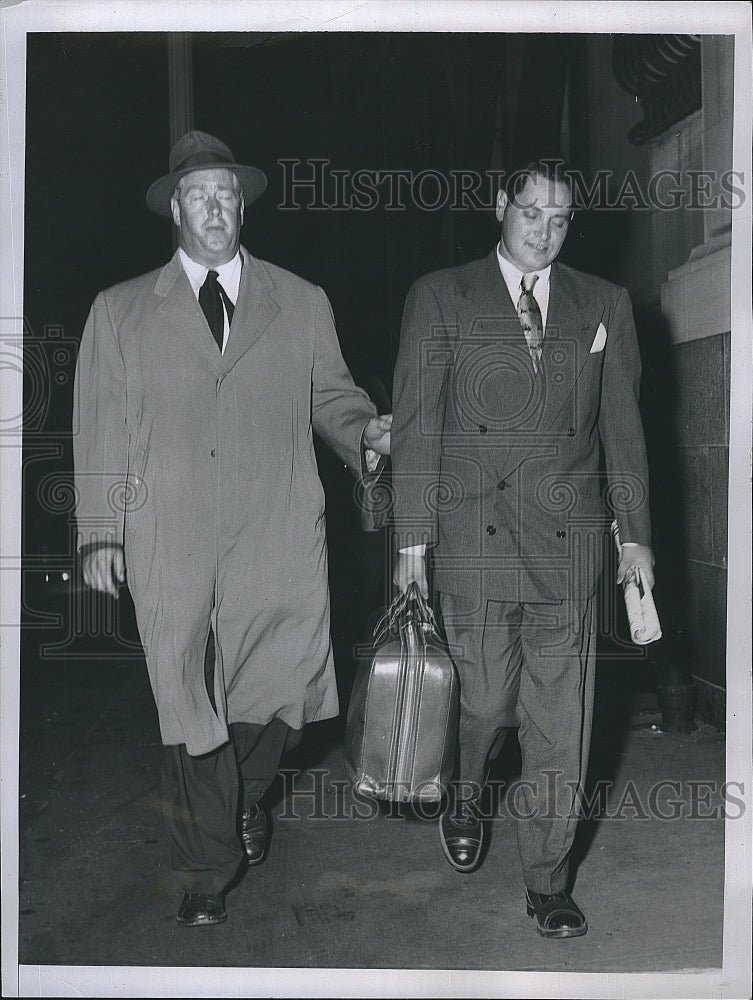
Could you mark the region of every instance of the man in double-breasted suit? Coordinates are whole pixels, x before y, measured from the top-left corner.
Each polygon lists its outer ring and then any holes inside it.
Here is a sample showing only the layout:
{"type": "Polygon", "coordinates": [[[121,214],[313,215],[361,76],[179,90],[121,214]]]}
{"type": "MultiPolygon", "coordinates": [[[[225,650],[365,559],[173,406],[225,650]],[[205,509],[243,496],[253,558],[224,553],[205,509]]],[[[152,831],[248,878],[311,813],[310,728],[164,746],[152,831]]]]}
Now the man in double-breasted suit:
{"type": "Polygon", "coordinates": [[[555,262],[572,220],[572,186],[561,162],[538,161],[511,175],[498,194],[496,212],[501,229],[499,245],[484,259],[427,275],[412,286],[406,304],[394,378],[392,452],[397,557],[394,579],[402,590],[414,581],[427,593],[427,550],[431,554],[434,584],[460,677],[461,707],[454,803],[440,819],[441,842],[447,859],[458,871],[470,871],[479,863],[483,837],[481,799],[489,764],[509,732],[517,727],[522,759],[521,783],[510,809],[515,812],[528,911],[545,937],[571,937],[587,932],[586,919],[569,894],[568,864],[577,818],[577,793],[585,781],[591,725],[594,670],[594,597],[601,568],[607,506],[615,513],[623,546],[616,580],[640,572],[644,586],[653,587],[646,456],[638,403],[640,362],[629,296],[622,288],[555,262]]]}
{"type": "Polygon", "coordinates": [[[259,864],[267,848],[267,822],[261,798],[275,776],[282,751],[295,743],[304,724],[337,715],[338,701],[330,637],[323,489],[317,472],[312,433],[317,433],[358,476],[389,448],[389,416],[378,417],[371,401],[353,382],[341,355],[329,304],[323,290],[248,253],[239,243],[244,208],[267,187],[263,171],[237,163],[230,149],[216,137],[196,130],[179,139],[170,154],[169,173],[149,187],[147,205],[176,225],[180,248],[164,267],[99,293],[87,321],[77,361],[74,450],[79,550],[85,582],[115,596],[127,573],[165,747],[161,799],[172,850],[172,867],[184,892],[177,922],[188,927],[225,921],[224,891],[242,864],[259,864]]]}

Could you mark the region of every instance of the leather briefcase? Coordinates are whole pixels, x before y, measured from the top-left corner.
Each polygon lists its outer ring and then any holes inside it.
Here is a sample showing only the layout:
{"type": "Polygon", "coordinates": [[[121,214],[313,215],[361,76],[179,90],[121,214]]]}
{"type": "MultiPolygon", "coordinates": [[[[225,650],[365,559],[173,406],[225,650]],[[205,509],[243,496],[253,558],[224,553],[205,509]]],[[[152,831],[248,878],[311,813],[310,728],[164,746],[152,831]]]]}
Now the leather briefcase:
{"type": "Polygon", "coordinates": [[[362,661],[357,670],[348,709],[344,746],[345,762],[355,790],[365,796],[395,802],[430,802],[439,800],[451,779],[456,749],[459,706],[459,684],[457,672],[438,630],[433,612],[413,583],[406,593],[397,596],[374,631],[374,645],[370,657],[362,661]]]}

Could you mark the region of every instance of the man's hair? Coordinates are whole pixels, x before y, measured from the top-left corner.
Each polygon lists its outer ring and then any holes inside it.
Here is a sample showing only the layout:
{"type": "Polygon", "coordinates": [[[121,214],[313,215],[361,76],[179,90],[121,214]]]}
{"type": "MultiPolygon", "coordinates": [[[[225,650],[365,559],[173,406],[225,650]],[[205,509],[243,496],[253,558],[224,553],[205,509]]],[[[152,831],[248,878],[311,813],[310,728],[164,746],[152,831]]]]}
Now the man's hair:
{"type": "Polygon", "coordinates": [[[523,165],[516,167],[504,176],[503,187],[510,203],[516,204],[518,196],[530,177],[537,176],[566,186],[569,192],[572,207],[574,192],[572,177],[572,171],[563,159],[552,157],[543,157],[539,159],[529,161],[523,165]]]}

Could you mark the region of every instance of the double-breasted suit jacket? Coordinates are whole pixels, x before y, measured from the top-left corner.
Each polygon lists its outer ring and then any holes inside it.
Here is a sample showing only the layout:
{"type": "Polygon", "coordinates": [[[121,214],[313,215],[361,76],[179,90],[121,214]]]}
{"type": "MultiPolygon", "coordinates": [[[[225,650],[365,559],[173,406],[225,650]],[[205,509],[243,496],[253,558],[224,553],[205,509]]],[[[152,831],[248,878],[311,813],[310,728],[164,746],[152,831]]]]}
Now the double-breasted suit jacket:
{"type": "Polygon", "coordinates": [[[74,451],[79,545],[110,539],[124,544],[128,586],[132,593],[164,744],[185,743],[190,754],[205,753],[227,741],[229,722],[265,723],[278,717],[292,727],[338,714],[338,703],[330,639],[323,489],[317,471],[312,435],[315,430],[354,471],[360,468],[361,433],[376,407],[353,382],[341,355],[329,304],[322,290],[271,264],[254,258],[241,246],[244,268],[225,353],[219,353],[177,254],[165,267],[101,292],[92,307],[82,339],[77,368],[74,451]],[[211,624],[216,640],[215,711],[205,688],[203,658],[211,624]]]}
{"type": "Polygon", "coordinates": [[[522,330],[494,252],[467,265],[431,273],[415,282],[407,298],[395,372],[392,447],[395,528],[399,547],[425,542],[432,546],[436,588],[474,600],[553,601],[585,598],[594,592],[600,569],[608,503],[616,514],[622,540],[650,544],[646,456],[638,404],[640,361],[629,296],[622,288],[555,262],[551,267],[549,304],[541,362],[536,374],[522,330]]]}

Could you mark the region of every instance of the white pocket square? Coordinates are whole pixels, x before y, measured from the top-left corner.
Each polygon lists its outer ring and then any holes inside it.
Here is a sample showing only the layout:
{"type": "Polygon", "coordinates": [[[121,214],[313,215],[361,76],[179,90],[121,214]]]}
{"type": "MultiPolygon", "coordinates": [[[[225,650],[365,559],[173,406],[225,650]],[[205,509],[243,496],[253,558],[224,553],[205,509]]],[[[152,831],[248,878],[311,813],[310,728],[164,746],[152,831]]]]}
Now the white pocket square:
{"type": "Polygon", "coordinates": [[[604,349],[606,343],[607,335],[606,329],[602,323],[600,323],[597,330],[593,343],[590,349],[590,353],[592,354],[600,352],[604,349]]]}

